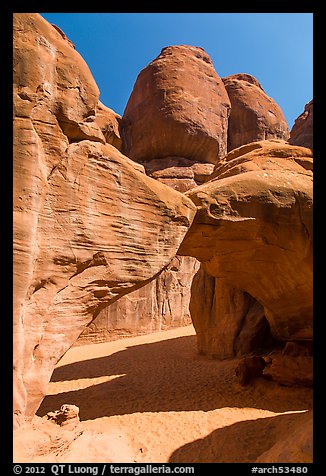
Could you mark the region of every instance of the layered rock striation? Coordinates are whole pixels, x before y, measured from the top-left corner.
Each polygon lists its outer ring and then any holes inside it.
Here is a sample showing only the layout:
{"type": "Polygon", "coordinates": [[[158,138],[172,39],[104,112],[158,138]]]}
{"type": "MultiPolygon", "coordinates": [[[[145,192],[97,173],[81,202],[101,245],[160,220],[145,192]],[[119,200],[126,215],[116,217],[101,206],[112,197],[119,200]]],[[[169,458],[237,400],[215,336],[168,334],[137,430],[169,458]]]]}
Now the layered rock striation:
{"type": "Polygon", "coordinates": [[[258,337],[267,330],[263,318],[267,319],[271,334],[280,341],[312,340],[312,155],[310,149],[290,145],[285,142],[275,140],[255,142],[241,147],[229,153],[216,168],[210,181],[184,194],[192,199],[197,208],[196,217],[178,252],[182,255],[191,255],[197,258],[210,278],[201,273],[194,281],[191,306],[191,312],[198,337],[199,351],[221,358],[231,357],[247,350],[251,340],[258,340],[253,347],[266,343],[258,337]],[[247,331],[247,326],[251,331],[241,345],[241,334],[247,331]]]}
{"type": "Polygon", "coordinates": [[[56,363],[100,310],[120,297],[150,281],[172,260],[194,216],[195,208],[190,200],[172,189],[146,176],[142,166],[134,163],[109,144],[96,119],[99,91],[86,64],[63,34],[37,14],[14,14],[14,21],[14,411],[18,421],[35,413],[46,391],[46,387],[56,363]]]}
{"type": "MultiPolygon", "coordinates": [[[[94,340],[131,333],[143,333],[189,323],[189,306],[198,337],[198,351],[212,357],[225,358],[247,354],[272,344],[273,340],[300,343],[312,340],[312,149],[286,143],[289,133],[281,111],[252,76],[243,74],[221,79],[203,49],[184,45],[168,47],[140,73],[122,118],[100,102],[98,88],[86,64],[62,31],[46,22],[39,14],[14,14],[14,406],[15,417],[18,424],[33,416],[41,401],[56,363],[86,328],[83,338],[94,340]]],[[[294,356],[286,353],[273,359],[266,372],[285,385],[290,384],[292,369],[305,365],[295,382],[311,385],[311,355],[294,356]]],[[[312,104],[306,106],[304,117],[297,121],[290,141],[304,142],[310,133],[301,132],[312,124],[312,104]]]]}
{"type": "Polygon", "coordinates": [[[118,338],[151,333],[192,324],[189,307],[191,292],[191,285],[193,277],[199,269],[199,263],[195,258],[175,256],[170,263],[157,278],[140,288],[122,297],[101,311],[95,319],[88,326],[77,340],[76,345],[80,345],[89,343],[109,341],[118,338]]]}

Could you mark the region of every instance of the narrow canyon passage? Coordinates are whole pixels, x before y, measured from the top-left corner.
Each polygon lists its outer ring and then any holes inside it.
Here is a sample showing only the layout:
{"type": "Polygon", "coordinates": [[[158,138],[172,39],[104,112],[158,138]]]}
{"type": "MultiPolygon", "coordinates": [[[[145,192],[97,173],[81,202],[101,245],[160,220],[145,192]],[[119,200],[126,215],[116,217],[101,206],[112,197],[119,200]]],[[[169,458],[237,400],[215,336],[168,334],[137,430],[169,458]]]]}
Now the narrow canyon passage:
{"type": "Polygon", "coordinates": [[[306,411],[312,406],[312,390],[307,388],[296,388],[282,387],[271,381],[256,378],[250,386],[242,387],[237,383],[234,372],[238,359],[220,361],[208,359],[197,354],[195,333],[192,326],[104,343],[72,347],[57,365],[48,388],[48,393],[37,413],[39,417],[59,408],[63,404],[73,404],[79,407],[81,420],[78,437],[61,452],[47,444],[36,451],[35,441],[33,461],[91,462],[95,461],[114,462],[247,462],[254,461],[277,442],[280,437],[288,436],[290,428],[306,416],[306,411]]]}

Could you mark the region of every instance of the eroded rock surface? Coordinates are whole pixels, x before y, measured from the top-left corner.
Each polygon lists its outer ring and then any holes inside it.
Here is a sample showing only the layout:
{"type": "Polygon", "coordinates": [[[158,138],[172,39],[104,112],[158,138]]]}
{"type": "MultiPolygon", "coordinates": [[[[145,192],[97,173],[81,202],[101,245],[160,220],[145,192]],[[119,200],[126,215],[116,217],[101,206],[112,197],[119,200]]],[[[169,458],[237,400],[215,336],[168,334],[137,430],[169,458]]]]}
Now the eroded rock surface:
{"type": "Polygon", "coordinates": [[[119,128],[121,120],[121,116],[116,113],[111,109],[107,107],[98,100],[95,117],[95,121],[97,125],[100,129],[105,139],[106,143],[111,144],[119,150],[123,149],[122,148],[122,140],[120,134],[119,128]]]}
{"type": "Polygon", "coordinates": [[[229,119],[228,142],[228,151],[232,150],[253,141],[275,139],[287,140],[290,134],[286,120],[281,109],[272,98],[267,95],[256,78],[248,74],[240,73],[222,78],[224,84],[231,102],[231,111],[229,119]]]}
{"type": "Polygon", "coordinates": [[[121,124],[121,133],[123,140],[123,152],[136,161],[140,161],[177,156],[203,162],[216,163],[220,157],[224,156],[227,150],[227,136],[228,118],[230,111],[230,102],[223,83],[221,79],[216,72],[209,56],[202,48],[184,45],[164,47],[159,56],[140,72],[124,112],[121,124]]]}
{"type": "MultiPolygon", "coordinates": [[[[182,255],[191,255],[200,260],[206,273],[220,280],[219,293],[228,288],[229,296],[245,292],[262,306],[273,336],[280,340],[312,340],[312,158],[310,149],[290,145],[285,142],[275,140],[255,142],[231,151],[216,168],[210,181],[186,193],[198,207],[196,217],[178,252],[182,255]]],[[[217,316],[229,315],[229,299],[221,300],[217,315],[208,312],[209,317],[205,318],[199,306],[193,306],[197,311],[192,316],[199,330],[199,347],[204,353],[215,354],[211,344],[215,340],[204,329],[210,318],[209,330],[219,329],[217,316]]],[[[235,320],[224,320],[231,329],[235,325],[235,320]]],[[[209,291],[211,302],[215,294],[209,291]]],[[[217,332],[215,341],[219,339],[217,332]]],[[[220,348],[225,344],[221,341],[220,348]]]]}
{"type": "Polygon", "coordinates": [[[252,378],[258,377],[262,375],[263,371],[266,366],[265,360],[260,356],[249,356],[251,357],[246,357],[241,360],[235,370],[235,373],[240,384],[244,386],[248,384],[252,378]]]}
{"type": "Polygon", "coordinates": [[[196,330],[199,354],[207,354],[210,358],[223,359],[243,355],[269,344],[271,339],[269,325],[265,317],[263,306],[247,293],[230,285],[221,278],[209,275],[205,270],[206,266],[202,265],[193,280],[190,304],[190,311],[193,323],[196,330]]]}
{"type": "Polygon", "coordinates": [[[91,324],[87,327],[79,338],[76,344],[84,344],[92,342],[101,342],[123,337],[151,333],[191,324],[189,306],[192,280],[199,267],[199,263],[195,258],[176,256],[157,278],[140,288],[124,296],[101,311],[91,324]]]}
{"type": "Polygon", "coordinates": [[[142,165],[135,164],[107,142],[96,120],[99,92],[86,64],[67,39],[38,14],[14,14],[14,298],[14,410],[18,421],[35,413],[46,391],[47,384],[56,363],[100,310],[120,297],[148,282],[166,266],[174,256],[193,218],[196,209],[188,198],[145,175],[142,165]]]}
{"type": "Polygon", "coordinates": [[[304,112],[298,116],[291,130],[289,141],[290,144],[301,146],[309,148],[313,151],[313,100],[305,105],[304,112]]]}

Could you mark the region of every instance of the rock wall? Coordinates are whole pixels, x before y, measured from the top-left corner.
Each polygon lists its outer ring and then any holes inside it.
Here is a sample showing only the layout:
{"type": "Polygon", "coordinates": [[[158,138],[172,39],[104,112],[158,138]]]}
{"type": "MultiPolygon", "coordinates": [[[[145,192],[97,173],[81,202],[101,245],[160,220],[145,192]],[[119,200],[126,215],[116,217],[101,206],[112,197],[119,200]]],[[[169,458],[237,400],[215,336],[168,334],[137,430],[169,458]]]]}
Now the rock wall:
{"type": "Polygon", "coordinates": [[[248,354],[261,348],[268,347],[272,342],[269,323],[266,319],[263,306],[246,292],[230,285],[224,279],[210,276],[202,265],[193,280],[190,304],[190,310],[193,323],[196,330],[198,347],[198,352],[211,358],[222,359],[248,354]]]}
{"type": "Polygon", "coordinates": [[[291,130],[289,141],[290,144],[301,146],[309,148],[313,151],[313,100],[305,105],[304,112],[298,116],[291,130]]]}
{"type": "MultiPolygon", "coordinates": [[[[198,336],[199,351],[209,355],[217,354],[221,359],[237,354],[238,337],[251,311],[249,295],[262,306],[272,334],[275,338],[285,341],[312,340],[312,208],[313,204],[312,185],[312,158],[310,149],[290,145],[285,142],[276,140],[257,142],[243,146],[230,152],[216,168],[209,181],[202,185],[189,191],[185,195],[191,198],[197,207],[196,217],[179,250],[178,254],[195,256],[201,263],[206,273],[215,278],[200,277],[197,281],[197,293],[192,293],[191,312],[198,336]]],[[[253,320],[253,338],[256,333],[258,321],[253,320]]],[[[261,315],[260,310],[255,309],[256,319],[261,315]]]]}
{"type": "MultiPolygon", "coordinates": [[[[192,323],[189,306],[191,295],[191,286],[193,278],[199,268],[199,263],[196,258],[179,256],[174,258],[157,278],[143,287],[123,297],[99,313],[99,314],[85,330],[76,342],[76,345],[92,342],[101,342],[120,337],[155,332],[192,323]]],[[[176,190],[183,191],[188,190],[205,180],[214,167],[212,164],[205,164],[178,157],[164,159],[156,159],[144,163],[144,168],[149,176],[166,185],[176,190]],[[185,175],[192,178],[185,179],[185,175]]]]}
{"type": "Polygon", "coordinates": [[[191,324],[189,306],[191,291],[191,285],[193,277],[199,268],[199,262],[194,258],[176,256],[168,266],[158,277],[143,287],[122,297],[114,303],[102,310],[90,325],[84,331],[76,342],[76,345],[86,344],[92,342],[102,342],[118,338],[155,332],[191,324]]]}
{"type": "Polygon", "coordinates": [[[108,143],[96,119],[99,91],[86,64],[67,39],[38,14],[14,14],[14,330],[14,412],[18,423],[35,413],[46,391],[46,387],[55,365],[100,310],[125,294],[147,283],[171,262],[194,216],[195,208],[188,198],[145,175],[143,167],[133,162],[108,143]]]}

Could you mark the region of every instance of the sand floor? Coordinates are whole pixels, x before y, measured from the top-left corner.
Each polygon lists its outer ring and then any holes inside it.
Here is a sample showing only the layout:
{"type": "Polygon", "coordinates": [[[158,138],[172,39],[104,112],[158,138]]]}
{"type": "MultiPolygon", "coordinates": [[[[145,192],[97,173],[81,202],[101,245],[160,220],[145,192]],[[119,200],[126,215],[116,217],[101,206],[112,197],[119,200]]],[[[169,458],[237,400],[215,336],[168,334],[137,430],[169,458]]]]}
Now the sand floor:
{"type": "Polygon", "coordinates": [[[238,359],[222,361],[211,360],[197,354],[195,331],[191,325],[171,330],[104,343],[72,347],[57,365],[48,388],[48,394],[44,400],[31,427],[17,430],[14,437],[15,462],[120,462],[253,462],[272,447],[280,438],[289,434],[312,406],[312,390],[307,388],[287,388],[263,379],[255,379],[251,385],[242,387],[237,383],[234,372],[238,359]],[[70,433],[40,418],[48,412],[59,409],[62,404],[74,404],[80,408],[80,423],[77,431],[70,433]]]}

